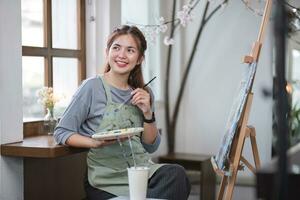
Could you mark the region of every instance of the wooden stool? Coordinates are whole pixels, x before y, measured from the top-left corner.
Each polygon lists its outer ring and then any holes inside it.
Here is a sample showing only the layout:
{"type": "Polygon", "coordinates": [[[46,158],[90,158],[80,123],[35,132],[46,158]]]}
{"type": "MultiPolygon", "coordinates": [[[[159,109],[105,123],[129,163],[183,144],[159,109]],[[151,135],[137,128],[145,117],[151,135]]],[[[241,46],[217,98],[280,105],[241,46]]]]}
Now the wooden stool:
{"type": "Polygon", "coordinates": [[[192,154],[186,153],[172,153],[174,154],[169,154],[158,157],[158,162],[161,163],[165,163],[178,164],[182,166],[187,170],[193,170],[200,171],[200,199],[203,200],[215,200],[216,175],[214,171],[210,161],[211,155],[192,154]]]}

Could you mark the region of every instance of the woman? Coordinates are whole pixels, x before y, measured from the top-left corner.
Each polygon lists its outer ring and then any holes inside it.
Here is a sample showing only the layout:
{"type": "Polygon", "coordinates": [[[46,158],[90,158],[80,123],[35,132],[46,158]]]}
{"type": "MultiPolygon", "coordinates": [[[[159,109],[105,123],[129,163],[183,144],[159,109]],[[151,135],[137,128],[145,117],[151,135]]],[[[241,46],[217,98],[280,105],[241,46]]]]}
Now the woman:
{"type": "Polygon", "coordinates": [[[108,199],[117,196],[128,196],[129,194],[127,171],[127,161],[132,167],[133,163],[131,158],[129,141],[122,139],[123,150],[116,140],[95,140],[90,137],[96,132],[133,127],[143,127],[144,131],[139,135],[131,138],[135,158],[137,165],[146,165],[150,167],[147,195],[148,198],[178,199],[182,200],[188,197],[190,190],[190,185],[187,179],[184,169],[179,165],[155,164],[151,161],[149,154],[153,152],[158,148],[161,139],[156,126],[154,114],[154,99],[150,88],[144,88],[144,83],[141,66],[144,59],[144,53],[147,47],[146,41],[142,33],[137,27],[124,25],[114,30],[108,39],[106,51],[106,60],[105,71],[103,75],[94,77],[84,81],[75,94],[72,101],[64,113],[55,131],[54,135],[57,142],[75,147],[81,147],[90,148],[87,158],[88,174],[88,179],[85,184],[85,188],[88,199],[108,199]],[[129,98],[132,100],[123,105],[129,98]]]}

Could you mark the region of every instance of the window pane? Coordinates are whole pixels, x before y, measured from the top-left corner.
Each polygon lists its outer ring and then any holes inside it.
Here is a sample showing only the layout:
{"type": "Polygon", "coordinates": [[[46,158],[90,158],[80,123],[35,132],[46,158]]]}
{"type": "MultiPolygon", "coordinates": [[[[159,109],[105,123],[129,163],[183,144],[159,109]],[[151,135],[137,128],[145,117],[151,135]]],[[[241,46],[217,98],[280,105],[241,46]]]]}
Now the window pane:
{"type": "Polygon", "coordinates": [[[77,38],[78,36],[77,31],[78,33],[78,28],[77,5],[77,0],[63,0],[65,1],[57,0],[52,0],[52,22],[53,48],[76,49],[78,49],[77,38]]]}
{"type": "Polygon", "coordinates": [[[43,21],[43,0],[22,0],[21,6],[22,8],[22,45],[27,46],[35,46],[42,47],[44,46],[43,21]]]}
{"type": "Polygon", "coordinates": [[[60,116],[70,102],[72,97],[76,90],[78,86],[78,60],[74,58],[53,58],[53,86],[55,94],[61,97],[59,102],[55,105],[55,114],[56,116],[60,116]]]}
{"type": "Polygon", "coordinates": [[[38,99],[36,95],[37,91],[38,90],[44,86],[44,58],[42,57],[35,57],[23,56],[22,59],[22,75],[23,81],[22,79],[23,85],[23,121],[28,121],[33,119],[34,118],[42,118],[44,115],[44,109],[42,105],[38,103],[38,99]]]}
{"type": "Polygon", "coordinates": [[[299,68],[300,64],[300,51],[299,51],[295,49],[293,49],[292,52],[292,59],[293,67],[292,72],[293,70],[292,77],[293,75],[292,79],[295,80],[300,80],[300,66],[299,68]]]}
{"type": "Polygon", "coordinates": [[[295,49],[293,49],[292,52],[292,64],[293,62],[292,69],[292,80],[296,82],[293,93],[293,104],[296,105],[298,106],[296,107],[300,107],[300,51],[295,49]]]}

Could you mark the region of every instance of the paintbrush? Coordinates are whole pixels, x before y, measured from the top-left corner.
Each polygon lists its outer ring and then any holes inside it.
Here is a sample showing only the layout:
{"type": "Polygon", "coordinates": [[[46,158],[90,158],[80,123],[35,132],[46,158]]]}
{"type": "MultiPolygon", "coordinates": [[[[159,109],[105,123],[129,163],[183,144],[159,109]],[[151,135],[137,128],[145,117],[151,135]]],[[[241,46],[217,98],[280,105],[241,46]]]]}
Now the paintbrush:
{"type": "MultiPolygon", "coordinates": [[[[119,105],[118,109],[119,109],[124,105],[126,104],[131,100],[132,96],[129,98],[121,104],[119,105]]],[[[143,89],[147,87],[156,77],[157,76],[154,77],[148,82],[143,86],[143,89]]]]}

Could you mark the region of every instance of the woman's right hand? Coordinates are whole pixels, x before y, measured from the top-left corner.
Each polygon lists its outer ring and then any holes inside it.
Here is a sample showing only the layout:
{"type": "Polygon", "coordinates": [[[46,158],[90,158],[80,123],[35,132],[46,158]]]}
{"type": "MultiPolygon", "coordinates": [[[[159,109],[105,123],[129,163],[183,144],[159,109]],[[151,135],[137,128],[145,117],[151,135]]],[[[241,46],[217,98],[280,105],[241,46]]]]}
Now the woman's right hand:
{"type": "MultiPolygon", "coordinates": [[[[99,148],[113,144],[119,141],[116,140],[118,139],[101,140],[97,140],[90,137],[84,136],[77,133],[76,133],[72,135],[66,140],[66,144],[70,146],[76,147],[87,148],[99,148]]],[[[128,139],[127,137],[122,137],[124,138],[120,138],[121,143],[122,142],[128,139]]]]}
{"type": "MultiPolygon", "coordinates": [[[[95,142],[95,147],[92,148],[97,148],[110,145],[115,143],[119,141],[116,139],[109,139],[97,140],[93,139],[95,142]]],[[[127,137],[119,137],[120,142],[122,142],[127,140],[130,139],[126,136],[127,137]]]]}

